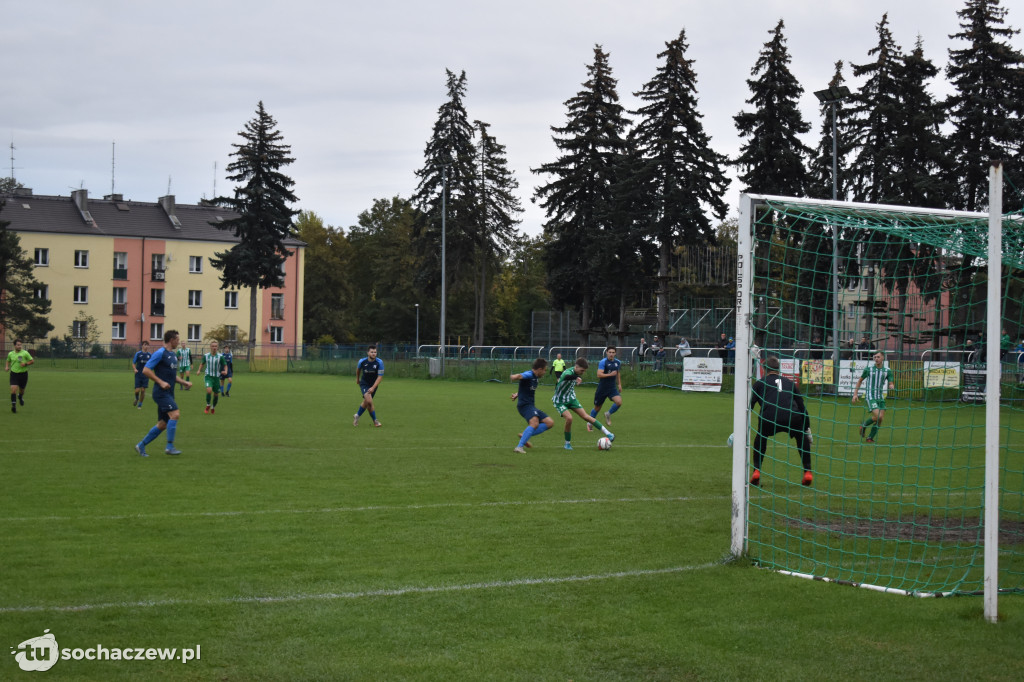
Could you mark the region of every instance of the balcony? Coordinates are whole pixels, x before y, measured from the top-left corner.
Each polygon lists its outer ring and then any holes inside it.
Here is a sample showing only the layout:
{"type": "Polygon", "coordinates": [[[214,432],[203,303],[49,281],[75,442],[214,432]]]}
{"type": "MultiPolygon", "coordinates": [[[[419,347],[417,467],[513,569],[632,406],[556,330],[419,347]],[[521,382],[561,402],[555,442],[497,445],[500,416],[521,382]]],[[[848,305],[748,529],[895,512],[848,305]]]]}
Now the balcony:
{"type": "Polygon", "coordinates": [[[165,281],[165,269],[154,269],[151,274],[151,280],[155,282],[161,282],[165,281]]]}
{"type": "Polygon", "coordinates": [[[158,316],[162,317],[165,313],[164,314],[165,306],[162,304],[151,304],[151,316],[158,316]]]}
{"type": "Polygon", "coordinates": [[[128,280],[128,268],[116,268],[116,266],[113,270],[113,280],[128,280]]]}
{"type": "Polygon", "coordinates": [[[112,315],[127,315],[127,303],[113,303],[112,315]]]}

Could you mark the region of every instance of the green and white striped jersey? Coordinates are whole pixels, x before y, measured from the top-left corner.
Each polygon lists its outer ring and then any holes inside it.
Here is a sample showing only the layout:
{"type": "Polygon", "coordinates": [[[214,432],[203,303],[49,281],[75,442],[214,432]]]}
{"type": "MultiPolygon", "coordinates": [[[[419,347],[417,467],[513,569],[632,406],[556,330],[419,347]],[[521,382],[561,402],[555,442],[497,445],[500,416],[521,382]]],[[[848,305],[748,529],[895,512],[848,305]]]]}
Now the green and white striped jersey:
{"type": "Polygon", "coordinates": [[[572,367],[568,367],[561,375],[556,385],[552,399],[553,404],[564,404],[576,400],[575,391],[577,375],[572,367]]]}
{"type": "Polygon", "coordinates": [[[224,356],[220,353],[215,354],[208,353],[204,354],[205,376],[215,377],[219,377],[223,366],[224,356]]]}
{"type": "Polygon", "coordinates": [[[888,383],[893,381],[894,376],[892,370],[886,367],[878,368],[873,363],[865,368],[861,376],[865,399],[870,400],[883,400],[887,389],[888,383]]]}

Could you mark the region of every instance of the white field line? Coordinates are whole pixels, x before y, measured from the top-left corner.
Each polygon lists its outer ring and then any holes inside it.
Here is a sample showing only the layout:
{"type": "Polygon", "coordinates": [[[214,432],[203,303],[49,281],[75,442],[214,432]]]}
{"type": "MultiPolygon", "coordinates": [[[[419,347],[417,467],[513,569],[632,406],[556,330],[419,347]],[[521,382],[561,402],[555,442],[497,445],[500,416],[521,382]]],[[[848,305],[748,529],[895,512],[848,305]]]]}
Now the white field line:
{"type": "Polygon", "coordinates": [[[276,514],[338,514],[385,511],[409,511],[439,509],[567,505],[602,504],[628,504],[719,501],[731,499],[724,496],[677,497],[625,498],[601,499],[597,498],[554,500],[470,502],[449,502],[426,504],[398,505],[374,505],[347,507],[312,508],[292,509],[178,512],[170,512],[84,516],[0,517],[0,523],[56,521],[107,520],[136,520],[161,518],[250,516],[276,514]]]}
{"type": "Polygon", "coordinates": [[[593,582],[607,580],[671,574],[701,570],[718,566],[718,561],[703,564],[655,569],[640,569],[599,574],[536,578],[524,578],[509,580],[454,585],[410,586],[353,592],[302,594],[271,596],[245,596],[207,599],[178,599],[150,600],[69,605],[0,606],[0,613],[67,612],[74,612],[121,608],[136,609],[169,606],[198,606],[244,604],[268,604],[361,599],[423,594],[438,594],[547,585],[593,582]]]}

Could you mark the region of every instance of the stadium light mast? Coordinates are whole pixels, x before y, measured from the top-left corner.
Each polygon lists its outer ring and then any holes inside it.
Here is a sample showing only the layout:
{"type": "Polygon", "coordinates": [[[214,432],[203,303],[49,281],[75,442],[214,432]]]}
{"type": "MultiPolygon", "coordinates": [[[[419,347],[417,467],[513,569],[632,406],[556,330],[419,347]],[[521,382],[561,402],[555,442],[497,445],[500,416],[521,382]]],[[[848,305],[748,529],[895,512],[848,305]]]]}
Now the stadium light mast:
{"type": "Polygon", "coordinates": [[[418,355],[419,349],[419,310],[420,306],[419,303],[415,303],[416,319],[416,334],[415,347],[418,355]]]}
{"type": "Polygon", "coordinates": [[[441,251],[441,290],[440,313],[440,376],[445,377],[445,366],[446,346],[445,337],[446,315],[446,205],[447,183],[447,173],[448,165],[443,165],[442,170],[442,228],[441,251]]]}
{"type": "MultiPolygon", "coordinates": [[[[837,138],[837,104],[851,97],[851,92],[847,86],[839,85],[832,85],[827,89],[814,92],[820,103],[830,105],[832,122],[832,197],[834,201],[838,199],[837,194],[837,157],[838,153],[837,138]]],[[[833,224],[832,229],[833,255],[832,260],[833,318],[832,323],[833,335],[833,378],[837,395],[839,383],[840,342],[839,315],[838,254],[838,227],[833,224]]]]}

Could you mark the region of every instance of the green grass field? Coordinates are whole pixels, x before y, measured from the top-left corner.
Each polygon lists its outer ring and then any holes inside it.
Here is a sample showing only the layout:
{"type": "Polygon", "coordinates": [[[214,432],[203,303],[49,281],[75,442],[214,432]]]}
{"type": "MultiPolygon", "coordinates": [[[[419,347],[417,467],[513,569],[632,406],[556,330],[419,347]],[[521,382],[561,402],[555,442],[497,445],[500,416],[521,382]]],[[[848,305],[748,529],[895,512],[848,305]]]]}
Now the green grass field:
{"type": "MultiPolygon", "coordinates": [[[[560,429],[541,435],[526,456],[511,453],[522,425],[505,384],[392,379],[385,381],[376,401],[383,428],[351,424],[359,393],[351,376],[245,374],[212,416],[203,415],[201,390],[177,393],[183,411],[177,441],[182,457],[164,456],[162,436],[141,459],[132,448],[156,420],[151,399],[142,411],[131,408],[131,373],[32,370],[25,408],[0,412],[0,460],[6,481],[0,503],[0,632],[9,650],[49,629],[61,648],[202,648],[196,661],[59,661],[40,679],[299,680],[651,680],[1020,679],[1020,649],[1024,636],[1024,596],[1003,596],[998,626],[983,622],[981,598],[913,599],[786,577],[742,562],[724,563],[729,548],[731,395],[694,395],[665,390],[629,390],[612,426],[618,438],[611,452],[598,452],[581,423],[574,427],[574,453],[562,451],[560,429]]],[[[30,678],[10,656],[0,664],[0,680],[30,678]]],[[[551,387],[539,390],[540,405],[547,406],[551,387]]],[[[584,405],[594,389],[579,390],[584,405]]]]}

